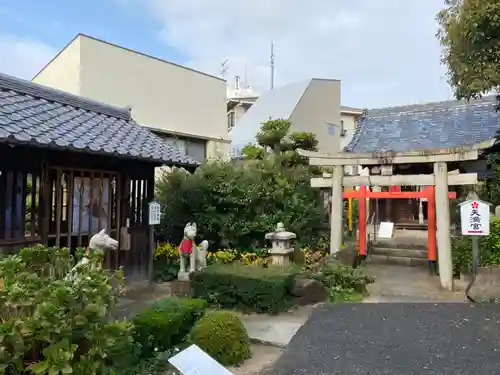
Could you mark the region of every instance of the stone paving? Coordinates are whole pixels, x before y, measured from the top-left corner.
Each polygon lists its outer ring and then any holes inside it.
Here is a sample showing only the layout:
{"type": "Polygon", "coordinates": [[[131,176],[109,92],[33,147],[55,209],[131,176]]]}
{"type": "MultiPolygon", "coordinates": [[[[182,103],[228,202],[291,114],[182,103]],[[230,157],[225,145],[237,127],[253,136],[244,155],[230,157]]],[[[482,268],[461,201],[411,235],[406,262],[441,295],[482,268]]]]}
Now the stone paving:
{"type": "Polygon", "coordinates": [[[372,265],[368,264],[365,268],[365,272],[370,275],[375,277],[376,282],[368,286],[369,296],[363,301],[367,303],[400,302],[467,302],[464,291],[458,291],[452,292],[440,289],[440,281],[438,276],[430,276],[428,269],[424,268],[403,266],[399,265],[372,265]]]}
{"type": "Polygon", "coordinates": [[[317,306],[302,306],[276,316],[271,316],[263,314],[251,314],[247,315],[239,314],[251,340],[255,342],[283,348],[287,346],[293,337],[304,323],[307,321],[310,315],[317,306]]]}

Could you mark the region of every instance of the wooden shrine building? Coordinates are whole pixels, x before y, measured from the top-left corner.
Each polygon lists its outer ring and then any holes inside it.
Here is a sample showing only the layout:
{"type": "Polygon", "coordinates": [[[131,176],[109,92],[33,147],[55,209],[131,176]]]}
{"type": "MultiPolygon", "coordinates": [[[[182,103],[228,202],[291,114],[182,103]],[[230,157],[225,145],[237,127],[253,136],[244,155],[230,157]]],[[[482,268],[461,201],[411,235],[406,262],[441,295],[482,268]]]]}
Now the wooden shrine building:
{"type": "Polygon", "coordinates": [[[35,243],[72,248],[88,246],[90,236],[105,228],[111,236],[119,240],[120,248],[106,254],[105,265],[112,269],[123,265],[128,282],[147,279],[150,265],[149,258],[147,208],[154,195],[154,168],[161,165],[180,166],[192,171],[198,164],[134,121],[129,110],[114,107],[5,75],[0,73],[0,253],[9,253],[35,243]]]}
{"type": "MultiPolygon", "coordinates": [[[[398,152],[417,150],[429,150],[448,149],[472,145],[483,150],[493,146],[497,133],[500,128],[500,113],[496,112],[496,96],[489,96],[478,100],[472,100],[468,102],[456,100],[416,105],[369,110],[360,118],[353,138],[344,151],[357,153],[393,151],[398,152]]],[[[399,199],[379,198],[369,200],[368,210],[371,214],[375,225],[383,221],[395,222],[395,228],[416,229],[427,229],[428,220],[427,213],[427,198],[399,199]]],[[[373,166],[368,169],[370,175],[399,174],[426,174],[432,172],[432,164],[396,164],[389,169],[373,166]]],[[[485,159],[480,157],[477,161],[449,163],[448,170],[450,174],[469,172],[477,172],[481,179],[488,175],[485,159]]],[[[426,190],[426,186],[399,185],[389,187],[375,186],[371,190],[393,192],[414,192],[426,190]]],[[[450,186],[450,191],[455,191],[458,187],[450,186]]]]}

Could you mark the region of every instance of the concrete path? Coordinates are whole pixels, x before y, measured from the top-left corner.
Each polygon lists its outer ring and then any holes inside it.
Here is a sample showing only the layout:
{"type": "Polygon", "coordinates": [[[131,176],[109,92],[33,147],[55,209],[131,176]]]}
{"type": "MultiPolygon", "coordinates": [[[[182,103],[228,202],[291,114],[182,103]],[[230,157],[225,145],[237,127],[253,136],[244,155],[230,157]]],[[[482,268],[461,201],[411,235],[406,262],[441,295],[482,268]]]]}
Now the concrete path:
{"type": "Polygon", "coordinates": [[[426,268],[412,267],[397,265],[374,265],[369,264],[364,268],[367,274],[375,277],[375,283],[368,286],[369,297],[365,298],[364,302],[369,303],[392,302],[466,302],[465,294],[461,291],[451,292],[440,289],[439,276],[431,276],[426,268]]]}
{"type": "Polygon", "coordinates": [[[500,305],[473,305],[465,303],[425,303],[413,304],[381,303],[379,304],[358,304],[326,305],[314,311],[310,318],[293,339],[285,352],[276,362],[268,374],[273,375],[309,375],[314,374],[337,375],[413,375],[417,374],[440,375],[487,375],[500,374],[500,305]]]}
{"type": "Polygon", "coordinates": [[[261,314],[253,314],[247,315],[239,314],[251,340],[255,342],[261,343],[283,348],[287,346],[302,325],[306,322],[316,306],[303,306],[277,316],[272,316],[261,314]]]}

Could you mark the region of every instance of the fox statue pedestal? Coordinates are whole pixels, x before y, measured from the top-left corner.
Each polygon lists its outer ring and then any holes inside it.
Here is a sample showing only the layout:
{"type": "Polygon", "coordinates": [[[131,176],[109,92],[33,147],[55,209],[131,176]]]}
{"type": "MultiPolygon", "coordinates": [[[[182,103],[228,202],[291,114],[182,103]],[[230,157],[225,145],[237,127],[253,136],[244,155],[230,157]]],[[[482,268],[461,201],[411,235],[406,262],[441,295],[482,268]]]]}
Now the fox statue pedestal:
{"type": "Polygon", "coordinates": [[[179,281],[188,282],[190,281],[190,274],[192,274],[188,271],[184,271],[184,272],[179,271],[178,275],[178,279],[179,281]]]}

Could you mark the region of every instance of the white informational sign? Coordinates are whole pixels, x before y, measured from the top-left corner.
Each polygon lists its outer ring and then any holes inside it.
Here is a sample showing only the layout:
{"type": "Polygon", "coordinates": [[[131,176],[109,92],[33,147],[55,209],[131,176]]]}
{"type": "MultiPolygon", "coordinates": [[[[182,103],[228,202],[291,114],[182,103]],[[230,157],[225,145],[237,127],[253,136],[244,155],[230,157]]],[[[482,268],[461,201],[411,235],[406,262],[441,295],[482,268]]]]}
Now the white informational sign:
{"type": "Polygon", "coordinates": [[[477,236],[486,236],[490,234],[490,204],[479,200],[468,200],[460,204],[461,227],[462,235],[477,236]]]}
{"type": "Polygon", "coordinates": [[[379,228],[378,237],[381,238],[388,238],[388,239],[392,238],[393,234],[394,224],[393,222],[381,222],[379,228]]]}
{"type": "Polygon", "coordinates": [[[233,375],[232,373],[216,361],[196,345],[191,345],[191,346],[172,357],[167,361],[184,375],[233,375]]]}
{"type": "Polygon", "coordinates": [[[160,224],[161,216],[161,208],[159,203],[157,202],[150,202],[149,205],[149,225],[156,225],[160,224]]]}

